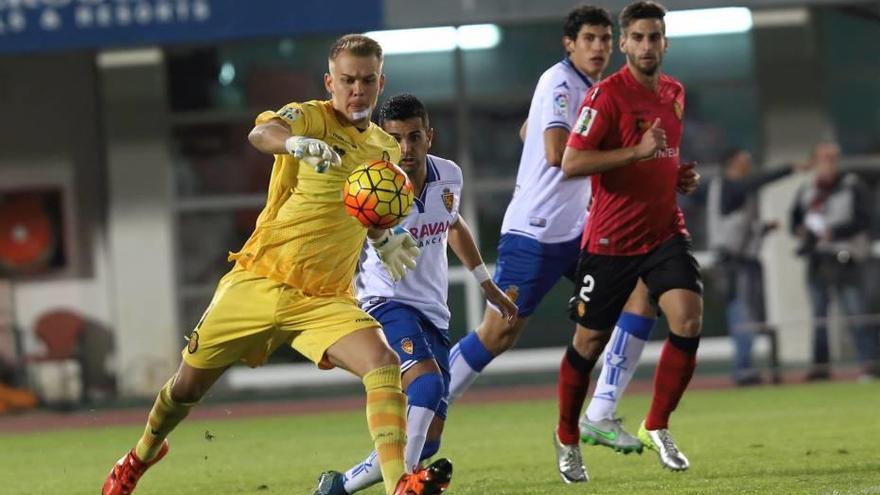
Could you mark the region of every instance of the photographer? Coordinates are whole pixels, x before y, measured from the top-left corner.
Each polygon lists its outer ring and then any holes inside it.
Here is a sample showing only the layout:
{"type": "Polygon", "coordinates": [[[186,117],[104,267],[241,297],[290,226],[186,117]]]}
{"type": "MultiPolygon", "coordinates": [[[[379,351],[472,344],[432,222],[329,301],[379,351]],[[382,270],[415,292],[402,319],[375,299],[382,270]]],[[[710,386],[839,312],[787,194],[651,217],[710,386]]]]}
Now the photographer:
{"type": "Polygon", "coordinates": [[[842,314],[854,340],[863,379],[869,379],[877,374],[878,336],[877,329],[861,324],[854,316],[865,315],[866,303],[863,275],[866,261],[870,254],[870,237],[868,231],[870,223],[870,199],[866,186],[858,176],[852,173],[839,173],[840,150],[837,144],[826,142],[815,146],[811,158],[815,179],[797,191],[791,215],[792,233],[800,239],[799,255],[806,257],[808,265],[807,275],[814,322],[812,367],[807,376],[808,380],[830,379],[827,321],[828,308],[832,295],[836,296],[842,314]]]}

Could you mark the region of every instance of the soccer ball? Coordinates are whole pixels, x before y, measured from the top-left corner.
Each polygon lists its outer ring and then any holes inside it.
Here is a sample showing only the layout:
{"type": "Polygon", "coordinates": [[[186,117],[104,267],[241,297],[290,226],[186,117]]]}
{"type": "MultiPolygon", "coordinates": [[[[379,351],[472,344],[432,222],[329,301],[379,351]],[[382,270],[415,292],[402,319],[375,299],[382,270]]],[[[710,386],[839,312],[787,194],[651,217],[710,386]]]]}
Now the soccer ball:
{"type": "Polygon", "coordinates": [[[384,229],[393,227],[407,216],[414,200],[413,187],[405,173],[397,166],[385,160],[376,160],[361,166],[352,171],[345,181],[343,196],[346,211],[362,223],[365,227],[384,229]]]}

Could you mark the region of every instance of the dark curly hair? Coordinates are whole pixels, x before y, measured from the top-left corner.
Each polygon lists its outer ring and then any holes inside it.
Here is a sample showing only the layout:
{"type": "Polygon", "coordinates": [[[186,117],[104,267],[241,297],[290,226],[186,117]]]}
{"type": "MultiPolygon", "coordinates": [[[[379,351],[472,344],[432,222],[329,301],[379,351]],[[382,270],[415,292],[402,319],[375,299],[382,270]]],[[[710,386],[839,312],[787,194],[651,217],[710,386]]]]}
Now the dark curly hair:
{"type": "Polygon", "coordinates": [[[429,129],[429,118],[428,113],[423,103],[414,95],[405,93],[396,95],[387,99],[380,108],[378,114],[378,122],[381,126],[385,121],[394,120],[406,120],[415,117],[420,118],[425,128],[429,129]]]}
{"type": "Polygon", "coordinates": [[[601,7],[590,5],[582,5],[569,12],[563,27],[563,33],[565,37],[574,40],[576,39],[581,28],[584,25],[612,26],[612,19],[610,13],[605,9],[601,7]]]}

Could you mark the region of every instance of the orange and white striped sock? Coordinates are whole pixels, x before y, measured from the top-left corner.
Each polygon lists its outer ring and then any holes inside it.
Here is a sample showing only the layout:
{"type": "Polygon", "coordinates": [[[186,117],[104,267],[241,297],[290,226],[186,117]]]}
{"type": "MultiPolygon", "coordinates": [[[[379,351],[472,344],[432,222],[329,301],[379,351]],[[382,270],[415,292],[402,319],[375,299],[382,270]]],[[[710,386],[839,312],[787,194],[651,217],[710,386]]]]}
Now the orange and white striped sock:
{"type": "Polygon", "coordinates": [[[366,390],[367,400],[366,411],[368,425],[378,457],[387,495],[392,494],[399,479],[405,471],[404,460],[406,421],[406,397],[402,392],[399,366],[389,365],[368,372],[362,379],[366,390]]]}

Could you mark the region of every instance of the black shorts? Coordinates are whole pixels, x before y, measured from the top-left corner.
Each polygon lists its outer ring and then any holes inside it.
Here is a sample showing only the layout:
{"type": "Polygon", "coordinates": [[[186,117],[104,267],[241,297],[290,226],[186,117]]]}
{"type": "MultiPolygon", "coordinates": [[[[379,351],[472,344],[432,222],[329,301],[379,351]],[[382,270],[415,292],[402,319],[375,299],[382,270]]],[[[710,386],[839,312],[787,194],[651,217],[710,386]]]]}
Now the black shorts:
{"type": "Polygon", "coordinates": [[[577,323],[592,330],[611,330],[640,278],[646,283],[653,301],[658,301],[661,294],[673,289],[687,289],[702,295],[703,287],[698,264],[692,253],[691,239],[677,234],[645,255],[625,256],[599,255],[582,251],[578,261],[574,294],[571,307],[571,319],[577,323]]]}

